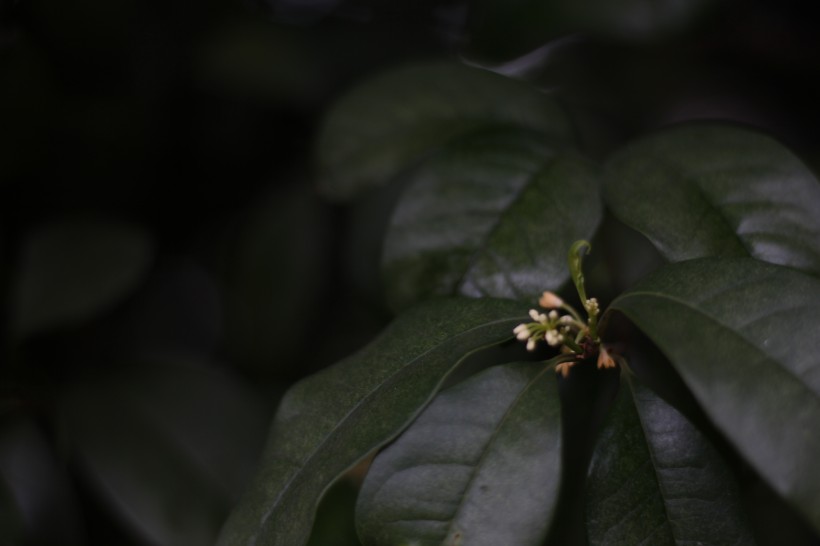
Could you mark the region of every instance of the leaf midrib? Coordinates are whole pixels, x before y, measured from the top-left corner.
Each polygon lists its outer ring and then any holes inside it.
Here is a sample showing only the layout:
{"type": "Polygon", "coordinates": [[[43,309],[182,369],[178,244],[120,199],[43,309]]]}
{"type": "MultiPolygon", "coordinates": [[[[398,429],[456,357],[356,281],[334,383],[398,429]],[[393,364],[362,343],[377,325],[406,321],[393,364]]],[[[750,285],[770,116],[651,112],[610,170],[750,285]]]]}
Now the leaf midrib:
{"type": "MultiPolygon", "coordinates": [[[[610,307],[618,310],[618,302],[641,296],[653,297],[658,299],[667,300],[687,308],[701,315],[723,329],[726,333],[730,334],[740,342],[749,347],[755,352],[764,357],[764,360],[774,363],[777,369],[784,372],[798,383],[803,389],[807,391],[815,398],[820,399],[820,395],[807,385],[801,377],[788,367],[783,365],[780,361],[754,344],[746,337],[713,315],[694,305],[682,299],[666,294],[649,291],[636,291],[619,297],[610,307]]],[[[620,309],[623,313],[630,315],[627,311],[620,309]]],[[[646,334],[651,336],[649,332],[645,332],[646,334]]]]}
{"type": "MultiPolygon", "coordinates": [[[[666,517],[663,526],[667,528],[674,541],[678,543],[678,538],[675,533],[674,528],[670,523],[672,521],[663,488],[661,484],[661,477],[659,473],[659,465],[654,450],[650,441],[648,431],[642,414],[639,408],[633,383],[630,378],[626,378],[629,384],[630,401],[635,411],[645,440],[647,452],[649,456],[652,469],[655,479],[655,484],[661,499],[661,503],[666,517]]],[[[641,543],[642,544],[653,535],[649,534],[641,543]]]]}
{"type": "MultiPolygon", "coordinates": [[[[517,206],[538,178],[557,162],[561,153],[557,150],[551,150],[554,155],[545,155],[544,161],[535,172],[529,173],[526,180],[521,186],[514,198],[501,210],[472,253],[470,259],[461,276],[455,285],[457,293],[461,291],[477,264],[482,254],[489,251],[489,242],[501,226],[503,221],[509,216],[510,210],[517,206]]],[[[499,267],[499,271],[503,274],[505,281],[514,293],[516,298],[521,298],[521,294],[515,283],[511,281],[507,270],[499,267]]]]}
{"type": "MultiPolygon", "coordinates": [[[[390,382],[404,371],[429,354],[439,349],[444,345],[456,339],[461,338],[481,329],[507,322],[522,320],[519,318],[506,318],[484,323],[441,341],[418,355],[392,373],[366,393],[342,418],[338,420],[337,424],[311,452],[298,469],[294,471],[280,490],[276,498],[260,519],[257,529],[261,530],[267,523],[271,515],[276,511],[281,501],[290,491],[291,485],[307,466],[311,464],[313,460],[339,428],[339,424],[345,422],[354,414],[376,393],[386,384],[390,382]]],[[[456,368],[465,358],[478,351],[502,342],[502,341],[482,345],[464,353],[455,361],[452,367],[440,380],[437,386],[438,387],[445,381],[450,372],[456,368]]],[[[258,530],[253,536],[251,544],[256,545],[259,534],[258,530]]],[[[427,399],[428,403],[437,390],[436,388],[427,399]]],[[[400,427],[396,434],[400,432],[405,427],[400,427]]],[[[418,411],[424,408],[427,404],[423,404],[418,411]]],[[[512,339],[512,335],[507,339],[512,339]]]]}
{"type": "Polygon", "coordinates": [[[478,472],[489,453],[492,445],[522,397],[550,370],[551,366],[545,365],[542,370],[529,380],[523,389],[515,396],[513,400],[507,408],[485,444],[486,448],[482,452],[467,480],[467,482],[457,506],[454,511],[446,531],[444,538],[448,537],[454,529],[453,525],[457,519],[463,507],[466,495],[478,474],[478,472]]]}

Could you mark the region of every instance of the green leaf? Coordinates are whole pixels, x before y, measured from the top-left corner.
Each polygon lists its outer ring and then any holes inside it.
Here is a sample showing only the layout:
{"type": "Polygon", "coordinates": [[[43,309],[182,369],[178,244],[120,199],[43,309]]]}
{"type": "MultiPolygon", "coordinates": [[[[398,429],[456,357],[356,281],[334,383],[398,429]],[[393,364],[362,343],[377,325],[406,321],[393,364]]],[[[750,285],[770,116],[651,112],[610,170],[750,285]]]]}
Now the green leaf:
{"type": "Polygon", "coordinates": [[[609,208],[623,222],[646,236],[669,261],[677,261],[706,256],[747,255],[772,263],[794,267],[820,275],[820,184],[810,170],[785,147],[765,135],[732,126],[713,124],[688,124],[675,127],[637,141],[618,152],[607,162],[604,173],[604,195],[609,208]]]}
{"type": "Polygon", "coordinates": [[[520,363],[493,367],[441,393],[396,442],[376,457],[362,487],[357,508],[357,524],[363,544],[377,546],[411,544],[434,546],[468,544],[473,546],[509,544],[512,536],[516,545],[541,545],[548,529],[557,500],[561,471],[561,436],[560,407],[553,366],[540,363],[520,363]]]}
{"type": "Polygon", "coordinates": [[[590,469],[587,486],[587,528],[590,545],[627,544],[754,544],[753,538],[741,506],[738,486],[728,467],[716,450],[684,416],[642,385],[626,371],[618,397],[599,438],[590,469]]]}
{"type": "Polygon", "coordinates": [[[556,142],[568,142],[572,139],[569,123],[563,111],[549,98],[530,86],[487,71],[458,64],[440,62],[408,65],[379,75],[361,84],[338,102],[328,116],[317,146],[320,175],[320,191],[329,197],[336,199],[349,199],[361,190],[383,183],[430,152],[455,138],[487,126],[512,126],[541,131],[556,142]]]}
{"type": "Polygon", "coordinates": [[[524,317],[525,309],[512,301],[454,299],[431,301],[417,307],[395,320],[380,337],[361,351],[338,364],[300,382],[289,391],[282,403],[273,423],[262,465],[252,487],[224,526],[219,545],[256,544],[298,546],[307,540],[318,501],[324,492],[342,473],[403,430],[427,404],[449,373],[467,356],[480,348],[512,338],[512,329],[524,317]]]}
{"type": "Polygon", "coordinates": [[[17,335],[24,336],[52,328],[69,325],[90,319],[124,299],[137,285],[149,268],[153,257],[152,243],[143,231],[131,225],[121,223],[83,220],[68,220],[45,225],[35,231],[25,240],[19,267],[16,276],[16,288],[14,294],[14,327],[17,335]]]}
{"type": "Polygon", "coordinates": [[[602,215],[596,172],[588,163],[574,155],[559,152],[539,135],[529,131],[491,131],[478,132],[454,144],[413,172],[413,183],[404,193],[393,216],[385,244],[383,267],[388,300],[396,310],[434,295],[456,294],[532,300],[544,290],[556,290],[570,277],[566,265],[566,250],[575,240],[592,237],[602,215]]]}
{"type": "Polygon", "coordinates": [[[614,301],[611,308],[622,312],[663,351],[710,418],[767,482],[802,513],[816,529],[820,529],[820,480],[816,479],[820,445],[820,355],[817,311],[820,306],[820,280],[790,269],[764,263],[748,258],[712,258],[689,261],[666,266],[614,301]]]}
{"type": "Polygon", "coordinates": [[[80,382],[65,393],[57,409],[62,433],[86,482],[108,509],[146,543],[174,546],[196,546],[213,543],[221,525],[246,485],[261,451],[269,409],[254,392],[231,376],[208,366],[178,362],[129,367],[116,373],[80,382]]]}

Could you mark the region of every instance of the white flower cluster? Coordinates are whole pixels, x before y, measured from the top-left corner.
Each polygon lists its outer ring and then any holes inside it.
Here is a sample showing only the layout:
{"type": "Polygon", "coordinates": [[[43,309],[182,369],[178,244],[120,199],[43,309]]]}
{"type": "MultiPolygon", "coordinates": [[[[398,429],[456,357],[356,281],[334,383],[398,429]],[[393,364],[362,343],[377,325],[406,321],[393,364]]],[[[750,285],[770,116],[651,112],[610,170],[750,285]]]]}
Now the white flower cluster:
{"type": "Polygon", "coordinates": [[[599,302],[594,298],[586,299],[583,304],[588,316],[588,322],[584,322],[576,310],[566,304],[557,296],[551,292],[544,292],[539,301],[540,306],[551,310],[545,313],[532,309],[528,312],[532,322],[520,324],[514,328],[513,332],[517,339],[526,342],[527,351],[534,351],[539,341],[544,340],[550,347],[560,347],[563,354],[572,357],[556,364],[556,371],[566,377],[572,367],[588,354],[591,343],[598,349],[597,368],[612,368],[616,366],[616,361],[598,339],[590,337],[590,330],[594,325],[600,312],[599,302]],[[561,315],[556,308],[566,309],[570,314],[561,315]]]}
{"type": "Polygon", "coordinates": [[[547,313],[540,313],[533,308],[528,312],[533,322],[520,324],[512,331],[518,340],[526,341],[528,350],[533,351],[536,347],[538,341],[542,339],[546,341],[549,346],[556,347],[563,345],[567,337],[584,327],[571,315],[560,315],[555,307],[565,306],[562,299],[550,292],[544,292],[539,302],[542,307],[553,308],[547,313]]]}

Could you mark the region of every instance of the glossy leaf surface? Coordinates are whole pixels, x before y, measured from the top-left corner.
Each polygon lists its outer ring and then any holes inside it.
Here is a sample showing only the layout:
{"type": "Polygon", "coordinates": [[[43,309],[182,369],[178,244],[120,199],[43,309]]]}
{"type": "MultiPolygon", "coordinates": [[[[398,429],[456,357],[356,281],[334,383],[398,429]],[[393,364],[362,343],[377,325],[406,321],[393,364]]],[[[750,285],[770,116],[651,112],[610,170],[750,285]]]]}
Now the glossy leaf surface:
{"type": "Polygon", "coordinates": [[[452,299],[431,301],[412,309],[392,323],[381,336],[361,351],[338,364],[300,382],[288,392],[278,411],[271,430],[262,466],[250,490],[223,529],[219,545],[259,544],[289,546],[304,544],[309,535],[317,504],[324,491],[346,470],[394,437],[423,409],[448,374],[468,355],[480,348],[511,339],[514,326],[522,320],[526,310],[518,304],[503,300],[452,299]]]}
{"type": "Polygon", "coordinates": [[[674,127],[634,142],[614,155],[604,169],[604,193],[607,204],[620,220],[645,235],[669,261],[677,261],[706,256],[747,255],[772,263],[794,267],[820,275],[820,183],[806,166],[786,148],[770,137],[745,129],[720,124],[690,124],[674,127]]]}
{"type": "Polygon", "coordinates": [[[360,492],[357,514],[359,533],[365,545],[384,546],[410,543],[424,546],[465,544],[473,546],[507,544],[513,536],[517,545],[540,545],[548,529],[557,498],[561,469],[561,435],[560,408],[553,367],[536,362],[493,367],[441,393],[397,441],[376,457],[360,492]]]}
{"type": "Polygon", "coordinates": [[[820,280],[790,269],[763,263],[749,258],[712,258],[689,261],[666,266],[614,301],[611,308],[621,311],[647,335],[665,354],[711,419],[769,484],[800,511],[816,528],[820,530],[820,486],[816,463],[820,454],[820,369],[820,341],[817,310],[820,305],[820,280]]]}
{"type": "Polygon", "coordinates": [[[348,199],[361,190],[383,183],[433,150],[454,139],[486,126],[511,126],[540,131],[557,142],[567,142],[571,140],[569,123],[563,111],[548,97],[527,85],[487,71],[454,63],[429,63],[408,65],[379,75],[361,84],[338,102],[328,116],[318,144],[321,192],[334,199],[348,199]]]}
{"type": "Polygon", "coordinates": [[[64,326],[87,320],[122,300],[142,279],[153,259],[153,245],[144,232],[134,226],[123,223],[81,220],[66,220],[42,226],[31,234],[25,243],[17,276],[14,297],[14,325],[16,333],[21,336],[60,326],[64,326]]]}
{"type": "Polygon", "coordinates": [[[388,299],[394,308],[400,309],[432,295],[455,294],[512,298],[531,301],[544,290],[557,290],[569,277],[566,265],[566,250],[577,239],[590,238],[599,224],[602,214],[596,170],[577,156],[556,150],[541,136],[533,132],[495,130],[476,133],[448,147],[412,173],[413,182],[403,194],[391,221],[385,244],[383,268],[388,299]]]}
{"type": "Polygon", "coordinates": [[[590,545],[636,544],[671,545],[702,544],[754,544],[740,501],[738,487],[728,467],[715,449],[684,416],[625,372],[618,397],[598,441],[587,484],[587,529],[590,545]]]}

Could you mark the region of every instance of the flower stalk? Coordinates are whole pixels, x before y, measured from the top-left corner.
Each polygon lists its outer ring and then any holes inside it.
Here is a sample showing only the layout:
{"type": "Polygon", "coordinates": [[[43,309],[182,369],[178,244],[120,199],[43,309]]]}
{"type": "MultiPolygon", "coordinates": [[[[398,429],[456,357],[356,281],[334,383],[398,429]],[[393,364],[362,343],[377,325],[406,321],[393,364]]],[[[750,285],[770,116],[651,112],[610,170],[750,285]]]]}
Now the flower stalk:
{"type": "Polygon", "coordinates": [[[532,308],[529,313],[532,322],[518,324],[513,331],[517,339],[526,342],[527,350],[534,351],[541,340],[551,347],[559,349],[563,354],[554,359],[556,371],[566,378],[571,367],[584,359],[597,355],[597,368],[603,369],[616,367],[616,361],[601,343],[597,330],[600,307],[596,298],[588,298],[585,289],[585,281],[582,269],[583,256],[590,251],[591,245],[585,239],[575,242],[569,250],[568,263],[571,275],[587,318],[584,320],[578,311],[553,292],[544,291],[539,299],[539,306],[549,312],[541,312],[532,308]],[[562,315],[559,310],[567,313],[562,315]]]}

